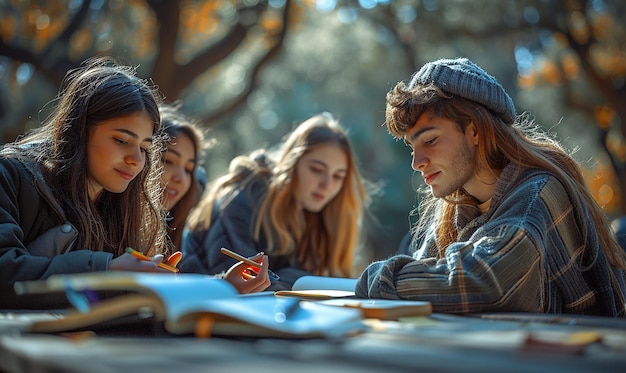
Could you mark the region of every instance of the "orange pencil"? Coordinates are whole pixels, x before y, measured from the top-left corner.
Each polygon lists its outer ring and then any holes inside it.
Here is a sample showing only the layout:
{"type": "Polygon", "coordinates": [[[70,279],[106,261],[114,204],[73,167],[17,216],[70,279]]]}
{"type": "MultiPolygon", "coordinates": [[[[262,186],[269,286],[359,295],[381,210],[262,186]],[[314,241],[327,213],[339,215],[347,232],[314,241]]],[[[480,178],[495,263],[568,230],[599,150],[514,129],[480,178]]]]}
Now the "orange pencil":
{"type": "Polygon", "coordinates": [[[253,261],[234,252],[225,248],[221,248],[221,252],[226,255],[243,262],[249,265],[258,268],[262,267],[261,266],[261,264],[257,262],[253,261]]]}
{"type": "MultiPolygon", "coordinates": [[[[127,246],[126,251],[126,252],[132,255],[136,258],[141,260],[150,261],[152,260],[143,254],[127,246]]],[[[158,267],[165,269],[172,272],[178,273],[179,269],[175,267],[162,262],[157,262],[158,267]]]]}
{"type": "MultiPolygon", "coordinates": [[[[226,255],[234,259],[236,259],[256,268],[260,268],[261,264],[259,263],[242,256],[230,250],[225,248],[221,248],[221,252],[226,255]]],[[[276,281],[280,279],[280,277],[276,274],[270,270],[268,268],[268,275],[270,279],[276,281]]]]}

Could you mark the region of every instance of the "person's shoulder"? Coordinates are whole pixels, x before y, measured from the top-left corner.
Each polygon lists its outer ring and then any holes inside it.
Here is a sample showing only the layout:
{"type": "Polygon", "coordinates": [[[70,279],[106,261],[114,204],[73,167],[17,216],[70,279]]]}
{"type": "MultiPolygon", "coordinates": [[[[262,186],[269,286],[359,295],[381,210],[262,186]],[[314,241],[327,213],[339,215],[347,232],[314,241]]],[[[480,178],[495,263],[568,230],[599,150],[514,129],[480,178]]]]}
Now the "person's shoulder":
{"type": "Polygon", "coordinates": [[[501,186],[508,190],[515,189],[527,189],[532,186],[538,187],[531,189],[543,188],[551,180],[560,184],[560,182],[557,176],[548,170],[535,168],[527,168],[511,164],[509,164],[503,171],[500,176],[500,180],[504,181],[501,186]]]}
{"type": "Polygon", "coordinates": [[[526,169],[522,172],[521,177],[525,182],[532,182],[539,183],[545,187],[550,185],[554,187],[561,188],[565,188],[564,184],[558,176],[554,173],[548,170],[542,169],[538,169],[535,168],[531,169],[526,169]]]}
{"type": "Polygon", "coordinates": [[[503,171],[500,176],[500,180],[494,193],[493,200],[497,202],[502,200],[506,200],[510,202],[514,199],[518,203],[531,203],[528,201],[539,199],[543,199],[548,196],[552,195],[551,200],[555,199],[559,200],[567,195],[566,187],[559,179],[556,175],[547,170],[534,168],[527,168],[509,164],[503,171]]]}
{"type": "Polygon", "coordinates": [[[1,155],[0,156],[0,166],[4,167],[5,168],[15,168],[21,162],[15,158],[9,156],[1,155]]]}
{"type": "Polygon", "coordinates": [[[237,195],[232,199],[240,202],[246,201],[252,203],[256,201],[262,200],[267,192],[269,179],[266,175],[256,174],[255,176],[249,179],[245,185],[242,185],[237,188],[237,195]]]}
{"type": "Polygon", "coordinates": [[[501,177],[510,180],[514,180],[545,179],[552,176],[556,176],[547,170],[538,168],[529,168],[518,165],[517,164],[509,163],[502,172],[501,177]]]}
{"type": "Polygon", "coordinates": [[[10,156],[0,155],[0,173],[17,174],[25,174],[36,168],[32,161],[27,161],[16,158],[10,156]]]}
{"type": "Polygon", "coordinates": [[[547,170],[539,169],[526,169],[518,180],[521,181],[517,185],[517,190],[522,190],[526,193],[533,195],[542,200],[550,205],[556,205],[558,206],[570,204],[572,196],[578,192],[572,189],[567,185],[555,174],[547,170]]]}
{"type": "Polygon", "coordinates": [[[248,210],[253,209],[264,200],[264,197],[267,190],[267,184],[254,182],[249,181],[244,185],[232,185],[229,190],[216,200],[212,210],[214,214],[220,210],[222,215],[226,213],[238,215],[243,212],[248,213],[248,210]]]}
{"type": "Polygon", "coordinates": [[[33,161],[26,161],[10,157],[0,156],[0,194],[4,195],[0,198],[4,201],[4,198],[12,198],[7,196],[13,196],[22,195],[27,200],[33,202],[32,198],[36,199],[37,185],[40,175],[36,170],[37,164],[27,164],[33,161]]]}
{"type": "Polygon", "coordinates": [[[257,174],[250,182],[246,189],[248,190],[250,194],[254,197],[260,197],[266,193],[268,189],[269,183],[269,179],[268,175],[262,174],[257,174]]]}

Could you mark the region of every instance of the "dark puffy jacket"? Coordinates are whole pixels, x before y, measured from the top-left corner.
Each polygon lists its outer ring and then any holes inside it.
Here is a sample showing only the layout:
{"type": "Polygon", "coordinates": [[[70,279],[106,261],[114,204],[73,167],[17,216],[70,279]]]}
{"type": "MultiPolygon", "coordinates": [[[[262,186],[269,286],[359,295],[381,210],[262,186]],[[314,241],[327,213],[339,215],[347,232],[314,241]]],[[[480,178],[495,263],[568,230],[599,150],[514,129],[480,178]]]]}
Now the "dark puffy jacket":
{"type": "Polygon", "coordinates": [[[311,273],[301,270],[292,259],[284,256],[273,255],[268,252],[265,239],[255,240],[253,231],[256,220],[256,209],[263,200],[266,190],[263,183],[252,183],[247,187],[236,192],[236,195],[225,204],[223,200],[217,201],[214,206],[211,221],[211,226],[207,229],[186,232],[182,243],[183,258],[179,266],[181,272],[201,273],[215,275],[222,274],[238,261],[221,253],[220,249],[224,247],[236,252],[245,257],[250,257],[262,252],[269,255],[270,269],[280,276],[280,281],[273,281],[268,290],[291,289],[293,282],[303,275],[307,275],[311,273]]]}
{"type": "Polygon", "coordinates": [[[18,281],[43,280],[54,274],[64,274],[99,271],[106,270],[112,257],[111,253],[87,250],[74,247],[74,243],[78,233],[73,224],[67,221],[63,210],[55,199],[40,173],[38,165],[32,162],[9,158],[0,157],[0,309],[15,308],[47,308],[66,305],[64,294],[49,297],[41,295],[15,295],[14,284],[18,281]]]}

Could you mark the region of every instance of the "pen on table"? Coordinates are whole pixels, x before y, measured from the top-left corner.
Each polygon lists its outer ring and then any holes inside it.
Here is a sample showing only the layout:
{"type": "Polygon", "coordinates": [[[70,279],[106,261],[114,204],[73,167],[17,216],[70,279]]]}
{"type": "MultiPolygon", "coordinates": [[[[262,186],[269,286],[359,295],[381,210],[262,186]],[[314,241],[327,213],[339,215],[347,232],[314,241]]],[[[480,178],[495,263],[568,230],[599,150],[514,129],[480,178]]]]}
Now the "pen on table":
{"type": "MultiPolygon", "coordinates": [[[[126,251],[126,252],[138,259],[147,261],[151,261],[151,259],[143,254],[127,246],[126,251]]],[[[179,272],[178,268],[162,262],[157,262],[157,266],[164,269],[177,273],[179,272]]]]}
{"type": "MultiPolygon", "coordinates": [[[[234,252],[225,248],[221,248],[221,252],[226,255],[243,262],[249,265],[258,268],[262,267],[261,266],[261,264],[242,256],[241,255],[234,252]]],[[[270,279],[275,281],[280,279],[280,277],[276,274],[270,270],[268,268],[268,275],[270,279]]]]}

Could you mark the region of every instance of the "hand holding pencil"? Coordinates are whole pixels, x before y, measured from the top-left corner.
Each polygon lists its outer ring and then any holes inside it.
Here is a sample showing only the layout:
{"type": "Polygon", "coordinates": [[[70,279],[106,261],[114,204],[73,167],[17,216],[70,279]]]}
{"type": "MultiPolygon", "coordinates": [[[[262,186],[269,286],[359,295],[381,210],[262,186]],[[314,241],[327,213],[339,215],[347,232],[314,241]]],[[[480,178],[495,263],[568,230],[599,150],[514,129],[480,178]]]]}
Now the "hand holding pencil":
{"type": "Polygon", "coordinates": [[[161,260],[162,256],[158,255],[153,258],[150,258],[140,252],[128,247],[125,254],[113,259],[109,263],[109,270],[118,270],[144,272],[169,272],[178,273],[179,271],[175,266],[180,259],[181,254],[174,254],[168,258],[168,262],[162,262],[161,260]]]}
{"type": "Polygon", "coordinates": [[[225,248],[222,248],[220,252],[240,261],[228,270],[224,276],[224,279],[230,282],[241,293],[251,293],[265,290],[271,284],[270,277],[270,273],[275,280],[279,277],[268,269],[269,265],[268,257],[260,253],[250,258],[247,258],[225,248]],[[261,263],[253,260],[255,258],[261,258],[261,263]]]}
{"type": "MultiPolygon", "coordinates": [[[[260,268],[261,267],[261,263],[256,262],[252,260],[242,256],[230,250],[225,248],[221,248],[221,252],[226,255],[245,263],[251,266],[256,268],[260,268]]],[[[280,277],[270,270],[268,268],[268,275],[271,280],[275,281],[280,279],[280,277]]],[[[253,276],[253,273],[248,275],[253,276]]],[[[261,254],[262,256],[262,253],[258,253],[261,254]]],[[[255,273],[256,275],[256,270],[255,273]]]]}
{"type": "MultiPolygon", "coordinates": [[[[166,263],[156,259],[156,263],[159,268],[165,269],[171,272],[177,273],[180,271],[174,266],[169,263],[169,262],[174,261],[173,256],[168,258],[168,263],[166,263]]],[[[129,247],[127,247],[125,251],[138,259],[146,261],[152,261],[154,260],[141,253],[129,247]]],[[[177,256],[176,263],[180,260],[177,256]]]]}

